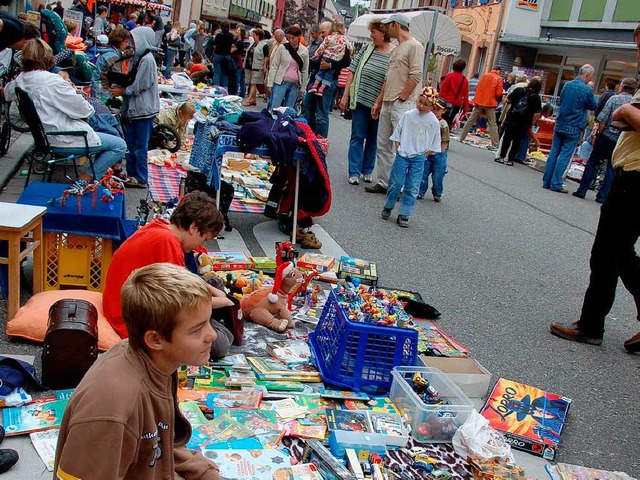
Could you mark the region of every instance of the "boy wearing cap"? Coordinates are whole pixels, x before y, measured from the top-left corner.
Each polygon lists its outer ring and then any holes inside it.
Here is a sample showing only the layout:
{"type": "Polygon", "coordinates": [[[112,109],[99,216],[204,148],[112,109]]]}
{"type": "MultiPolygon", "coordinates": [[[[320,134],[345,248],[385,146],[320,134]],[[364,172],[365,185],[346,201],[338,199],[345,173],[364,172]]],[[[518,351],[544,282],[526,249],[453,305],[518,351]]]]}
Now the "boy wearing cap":
{"type": "Polygon", "coordinates": [[[409,218],[413,213],[424,168],[426,153],[436,153],[441,151],[440,123],[431,110],[438,99],[438,91],[432,87],[424,87],[417,100],[416,108],[410,110],[403,114],[390,138],[395,143],[396,155],[390,174],[386,201],[380,217],[386,220],[389,217],[402,190],[402,197],[400,209],[396,222],[401,228],[409,228],[409,218]]]}
{"type": "Polygon", "coordinates": [[[127,480],[183,479],[188,480],[220,480],[217,466],[199,453],[185,447],[191,435],[191,426],[178,407],[176,370],[182,365],[205,365],[209,359],[209,352],[216,336],[209,319],[212,311],[210,288],[204,280],[177,265],[162,263],[144,267],[134,271],[122,287],[121,295],[123,315],[129,334],[129,340],[121,341],[98,359],[81,381],[70,400],[61,424],[54,466],[56,480],[109,478],[127,480]]]}
{"type": "Polygon", "coordinates": [[[402,115],[409,110],[415,107],[415,101],[421,89],[423,68],[424,48],[411,34],[409,30],[409,16],[402,14],[394,14],[381,22],[385,25],[389,37],[397,39],[398,45],[391,53],[385,81],[382,87],[381,92],[372,109],[372,118],[379,118],[377,145],[378,145],[372,185],[365,187],[365,191],[372,193],[386,193],[391,169],[394,161],[394,149],[393,144],[389,139],[402,115]]]}
{"type": "Polygon", "coordinates": [[[441,98],[438,98],[432,110],[439,122],[440,128],[440,143],[441,151],[431,153],[426,157],[422,179],[417,198],[423,199],[428,189],[429,181],[429,177],[431,174],[433,200],[437,203],[441,201],[444,189],[443,183],[447,168],[447,156],[450,134],[448,123],[442,118],[446,111],[445,100],[441,98]]]}

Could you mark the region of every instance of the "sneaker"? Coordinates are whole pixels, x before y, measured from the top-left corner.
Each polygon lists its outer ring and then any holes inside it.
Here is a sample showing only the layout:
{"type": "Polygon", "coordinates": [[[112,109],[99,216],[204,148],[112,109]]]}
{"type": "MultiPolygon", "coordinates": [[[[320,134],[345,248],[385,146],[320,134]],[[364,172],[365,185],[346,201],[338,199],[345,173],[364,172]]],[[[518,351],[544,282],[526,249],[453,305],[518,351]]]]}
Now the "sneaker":
{"type": "Polygon", "coordinates": [[[359,185],[359,180],[357,176],[350,176],[348,180],[349,184],[354,185],[359,185]]]}
{"type": "Polygon", "coordinates": [[[419,195],[421,194],[417,195],[417,199],[423,199],[424,197],[424,195],[419,195]]]}
{"type": "Polygon", "coordinates": [[[434,196],[433,198],[434,202],[438,203],[441,202],[441,197],[439,196],[434,196]]]}
{"type": "Polygon", "coordinates": [[[627,351],[631,353],[635,353],[640,352],[640,332],[637,333],[637,334],[624,341],[624,347],[627,351]]]}
{"type": "Polygon", "coordinates": [[[499,157],[498,158],[494,158],[494,162],[504,164],[504,159],[499,157]]]}
{"type": "Polygon", "coordinates": [[[306,92],[309,94],[315,94],[317,91],[317,89],[312,87],[313,88],[311,88],[306,92]]]}
{"type": "Polygon", "coordinates": [[[324,90],[317,90],[315,93],[316,96],[318,96],[322,97],[324,92],[324,90]]]}
{"type": "Polygon", "coordinates": [[[550,324],[550,331],[552,335],[568,340],[593,345],[602,345],[602,337],[593,337],[586,334],[579,330],[577,322],[568,325],[556,323],[550,324]]]}
{"type": "Polygon", "coordinates": [[[551,189],[551,191],[559,193],[565,194],[569,193],[568,190],[563,187],[563,188],[557,190],[551,189]]]}
{"type": "Polygon", "coordinates": [[[370,174],[366,174],[362,175],[362,180],[366,183],[371,183],[372,181],[372,175],[370,174]]]}
{"type": "Polygon", "coordinates": [[[396,222],[398,226],[402,227],[403,228],[408,228],[409,226],[409,217],[400,215],[398,215],[396,222]]]}
{"type": "Polygon", "coordinates": [[[372,186],[367,186],[365,187],[365,191],[369,193],[373,193],[386,194],[387,192],[387,188],[379,184],[376,184],[372,186]]]}
{"type": "Polygon", "coordinates": [[[391,214],[392,210],[385,208],[383,208],[380,214],[381,218],[385,220],[389,219],[391,214]]]}
{"type": "Polygon", "coordinates": [[[7,449],[0,449],[0,474],[5,472],[17,463],[19,459],[19,455],[15,450],[7,449]]]}
{"type": "Polygon", "coordinates": [[[505,163],[505,165],[510,166],[514,166],[514,162],[511,160],[507,160],[505,163]]]}

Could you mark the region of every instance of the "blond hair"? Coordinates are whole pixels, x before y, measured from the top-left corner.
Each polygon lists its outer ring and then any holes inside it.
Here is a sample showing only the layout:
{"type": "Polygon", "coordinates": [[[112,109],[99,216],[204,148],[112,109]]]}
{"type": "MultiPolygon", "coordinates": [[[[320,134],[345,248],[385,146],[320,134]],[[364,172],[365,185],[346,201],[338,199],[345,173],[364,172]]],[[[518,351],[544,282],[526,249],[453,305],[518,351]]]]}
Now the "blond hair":
{"type": "Polygon", "coordinates": [[[121,289],[121,303],[124,322],[128,332],[130,346],[136,350],[146,350],[144,336],[147,331],[157,331],[166,341],[171,341],[172,334],[177,324],[179,314],[185,311],[195,311],[202,303],[211,301],[211,292],[206,282],[198,276],[190,272],[184,267],[168,263],[159,263],[143,267],[134,271],[129,277],[121,289]]]}
{"type": "Polygon", "coordinates": [[[195,113],[196,109],[194,103],[190,101],[185,101],[178,109],[178,111],[185,115],[191,116],[195,113]]]}
{"type": "Polygon", "coordinates": [[[331,31],[335,33],[345,34],[346,31],[344,23],[341,22],[336,20],[332,20],[331,23],[331,31]]]}
{"type": "Polygon", "coordinates": [[[26,41],[22,49],[21,64],[23,71],[26,72],[40,70],[48,71],[52,69],[54,65],[53,51],[49,45],[40,38],[36,38],[26,41]]]}

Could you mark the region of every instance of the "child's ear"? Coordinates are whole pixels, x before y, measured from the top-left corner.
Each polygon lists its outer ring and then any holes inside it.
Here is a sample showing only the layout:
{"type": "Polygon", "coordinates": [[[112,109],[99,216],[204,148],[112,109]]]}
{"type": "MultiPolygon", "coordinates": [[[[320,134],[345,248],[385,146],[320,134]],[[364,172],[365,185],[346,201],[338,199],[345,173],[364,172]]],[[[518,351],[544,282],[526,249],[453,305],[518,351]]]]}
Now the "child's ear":
{"type": "Polygon", "coordinates": [[[154,330],[149,330],[144,333],[143,340],[146,347],[151,351],[158,351],[162,350],[165,342],[166,344],[166,339],[158,332],[154,330]]]}

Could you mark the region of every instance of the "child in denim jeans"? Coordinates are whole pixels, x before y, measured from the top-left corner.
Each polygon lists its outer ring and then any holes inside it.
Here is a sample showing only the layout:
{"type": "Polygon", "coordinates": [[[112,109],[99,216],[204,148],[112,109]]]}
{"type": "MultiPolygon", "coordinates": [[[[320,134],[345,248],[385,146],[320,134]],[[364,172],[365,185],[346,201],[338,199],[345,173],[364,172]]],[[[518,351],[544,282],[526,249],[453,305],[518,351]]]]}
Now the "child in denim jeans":
{"type": "Polygon", "coordinates": [[[432,87],[424,87],[416,101],[416,108],[410,110],[402,115],[390,139],[395,142],[396,150],[396,155],[389,178],[386,201],[380,216],[385,220],[389,218],[400,193],[402,190],[402,197],[400,209],[396,222],[400,227],[409,228],[409,218],[413,213],[420,183],[424,168],[426,152],[440,152],[440,126],[438,120],[431,110],[438,99],[438,91],[432,87]]]}
{"type": "MultiPolygon", "coordinates": [[[[345,27],[343,23],[335,20],[332,22],[331,33],[326,36],[322,44],[318,48],[310,60],[317,61],[336,62],[342,60],[347,50],[352,48],[348,41],[345,34],[345,27]]],[[[334,71],[331,69],[324,70],[320,69],[316,75],[313,85],[309,88],[308,93],[322,96],[325,88],[331,85],[334,79],[334,71]]]]}
{"type": "Polygon", "coordinates": [[[447,167],[447,156],[449,141],[449,128],[447,123],[442,117],[446,110],[443,99],[438,99],[433,108],[433,112],[439,121],[440,127],[440,143],[441,151],[438,153],[432,153],[427,156],[425,161],[423,174],[417,198],[420,199],[424,198],[429,186],[429,177],[431,174],[433,198],[435,202],[440,202],[443,194],[443,182],[447,167]]]}

